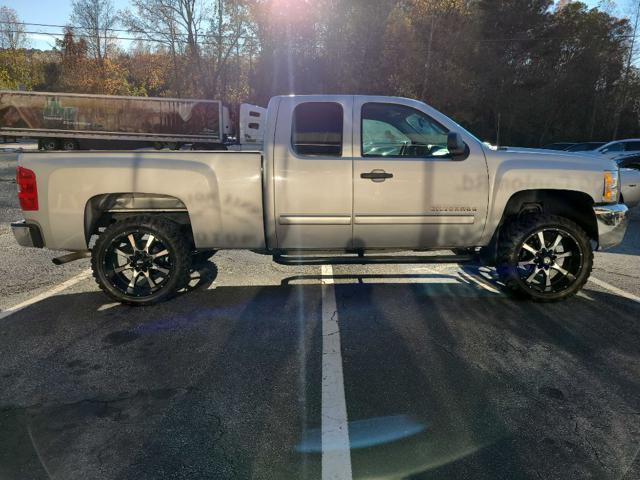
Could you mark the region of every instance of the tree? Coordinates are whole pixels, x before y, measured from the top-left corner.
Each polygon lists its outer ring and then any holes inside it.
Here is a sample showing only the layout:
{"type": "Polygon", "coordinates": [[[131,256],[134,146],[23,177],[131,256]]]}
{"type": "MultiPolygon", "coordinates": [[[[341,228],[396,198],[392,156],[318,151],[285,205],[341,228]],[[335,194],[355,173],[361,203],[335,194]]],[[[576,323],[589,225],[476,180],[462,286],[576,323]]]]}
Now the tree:
{"type": "Polygon", "coordinates": [[[89,51],[94,58],[100,62],[108,58],[115,48],[116,44],[113,31],[118,22],[118,17],[112,0],[73,0],[72,7],[71,23],[76,27],[79,33],[86,42],[89,51]]]}
{"type": "Polygon", "coordinates": [[[28,42],[24,26],[21,22],[15,10],[9,7],[3,6],[0,9],[0,49],[10,49],[14,50],[27,47],[28,42]]]}

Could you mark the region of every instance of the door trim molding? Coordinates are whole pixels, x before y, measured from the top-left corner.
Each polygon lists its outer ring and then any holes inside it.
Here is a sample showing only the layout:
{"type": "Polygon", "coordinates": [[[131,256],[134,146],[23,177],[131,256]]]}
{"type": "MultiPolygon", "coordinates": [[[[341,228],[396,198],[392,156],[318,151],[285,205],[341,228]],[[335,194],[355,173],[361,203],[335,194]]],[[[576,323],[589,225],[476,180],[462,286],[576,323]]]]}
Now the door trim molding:
{"type": "Polygon", "coordinates": [[[320,216],[317,215],[279,215],[279,225],[351,225],[351,215],[346,215],[320,216]]]}
{"type": "Polygon", "coordinates": [[[392,225],[413,224],[471,224],[475,223],[475,215],[395,215],[391,216],[365,215],[359,215],[355,217],[355,224],[360,225],[381,225],[388,224],[392,225]]]}

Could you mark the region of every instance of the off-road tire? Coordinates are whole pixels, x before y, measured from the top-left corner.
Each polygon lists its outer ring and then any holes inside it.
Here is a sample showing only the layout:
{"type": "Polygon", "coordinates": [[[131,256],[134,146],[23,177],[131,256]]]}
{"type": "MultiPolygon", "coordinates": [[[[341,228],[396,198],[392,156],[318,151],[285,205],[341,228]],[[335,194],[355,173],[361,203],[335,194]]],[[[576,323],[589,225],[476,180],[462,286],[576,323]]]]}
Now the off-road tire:
{"type": "Polygon", "coordinates": [[[593,252],[589,236],[578,224],[564,217],[547,214],[531,214],[511,221],[504,226],[500,234],[498,244],[496,270],[508,293],[518,297],[531,299],[540,302],[553,302],[563,300],[576,294],[587,282],[593,266],[593,252]],[[581,250],[579,263],[580,269],[574,277],[575,279],[561,291],[551,292],[541,292],[528,286],[518,273],[517,268],[520,253],[526,240],[542,229],[559,230],[567,233],[574,240],[581,250]]]}
{"type": "Polygon", "coordinates": [[[191,265],[191,253],[188,242],[184,238],[180,231],[179,226],[170,220],[150,216],[140,215],[121,220],[107,227],[100,235],[92,251],[91,263],[94,277],[98,285],[108,296],[121,303],[137,306],[144,306],[154,304],[172,297],[179,290],[185,287],[189,280],[191,265]],[[145,232],[153,235],[162,242],[168,251],[172,262],[166,283],[156,291],[146,296],[141,297],[128,294],[115,286],[108,278],[105,264],[107,250],[113,242],[129,232],[139,233],[145,232]]]}

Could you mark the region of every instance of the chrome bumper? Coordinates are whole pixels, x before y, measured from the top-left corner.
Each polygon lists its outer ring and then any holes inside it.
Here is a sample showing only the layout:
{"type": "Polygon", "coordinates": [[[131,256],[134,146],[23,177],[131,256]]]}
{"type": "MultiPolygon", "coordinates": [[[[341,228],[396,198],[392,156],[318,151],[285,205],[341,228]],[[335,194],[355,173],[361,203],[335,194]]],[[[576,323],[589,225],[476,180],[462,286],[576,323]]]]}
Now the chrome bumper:
{"type": "Polygon", "coordinates": [[[598,249],[601,250],[613,247],[621,243],[624,237],[627,228],[629,215],[629,210],[625,204],[616,204],[614,205],[601,205],[593,207],[597,222],[598,232],[598,249]]]}
{"type": "Polygon", "coordinates": [[[33,224],[28,224],[25,220],[17,222],[11,223],[12,232],[18,244],[24,247],[32,247],[43,248],[44,244],[40,230],[38,226],[33,224]]]}

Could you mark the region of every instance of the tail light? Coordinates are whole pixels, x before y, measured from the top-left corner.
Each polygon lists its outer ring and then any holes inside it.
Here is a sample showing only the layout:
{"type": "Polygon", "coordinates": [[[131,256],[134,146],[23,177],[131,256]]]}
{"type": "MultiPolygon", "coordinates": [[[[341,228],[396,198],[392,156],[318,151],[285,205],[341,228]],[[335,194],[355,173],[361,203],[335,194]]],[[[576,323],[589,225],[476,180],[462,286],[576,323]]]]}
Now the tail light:
{"type": "Polygon", "coordinates": [[[38,196],[36,178],[35,172],[29,169],[19,166],[17,169],[16,181],[18,188],[18,197],[21,209],[24,211],[34,211],[39,209],[38,201],[38,196]]]}

